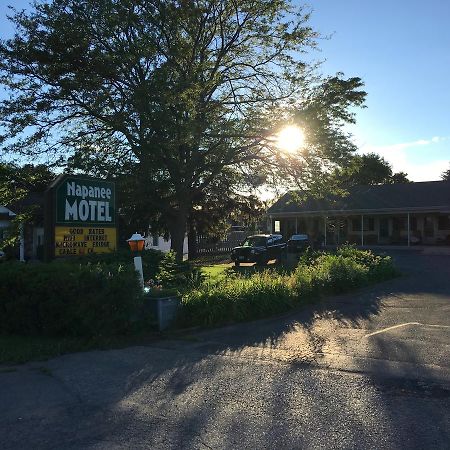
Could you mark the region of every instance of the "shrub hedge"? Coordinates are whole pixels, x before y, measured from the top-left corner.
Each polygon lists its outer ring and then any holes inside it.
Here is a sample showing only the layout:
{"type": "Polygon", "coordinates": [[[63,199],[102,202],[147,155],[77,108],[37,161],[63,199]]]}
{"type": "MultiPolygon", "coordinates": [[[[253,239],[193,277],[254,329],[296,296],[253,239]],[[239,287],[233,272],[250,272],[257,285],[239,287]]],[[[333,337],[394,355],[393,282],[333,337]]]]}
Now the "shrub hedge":
{"type": "MultiPolygon", "coordinates": [[[[116,251],[111,253],[95,254],[91,254],[69,260],[67,262],[71,262],[78,265],[92,265],[101,264],[112,265],[133,266],[133,260],[132,255],[129,249],[119,249],[116,251]]],[[[165,257],[165,254],[157,250],[149,249],[141,253],[144,273],[146,278],[155,278],[158,274],[161,263],[165,257]]]]}
{"type": "Polygon", "coordinates": [[[262,317],[284,311],[292,307],[295,299],[292,294],[293,290],[285,276],[267,271],[247,277],[242,276],[234,277],[229,277],[222,281],[215,283],[205,283],[196,289],[189,290],[182,298],[182,306],[180,321],[182,325],[210,325],[235,321],[243,321],[262,317]]]}
{"type": "MultiPolygon", "coordinates": [[[[126,253],[127,264],[118,264],[112,255],[97,257],[94,263],[55,262],[50,264],[28,264],[14,263],[2,264],[0,270],[0,334],[8,334],[50,336],[110,336],[130,333],[146,322],[143,295],[128,253],[126,253]]],[[[208,325],[255,319],[282,312],[323,294],[343,292],[373,282],[393,277],[397,273],[390,258],[344,246],[334,253],[308,253],[301,259],[297,268],[290,274],[267,270],[247,276],[232,273],[214,282],[203,281],[198,269],[194,270],[187,264],[180,265],[175,262],[173,254],[163,255],[158,252],[144,253],[144,257],[152,269],[147,268],[147,272],[163,278],[166,287],[179,286],[183,292],[180,324],[185,326],[208,325]]]]}
{"type": "Polygon", "coordinates": [[[95,336],[125,334],[131,332],[136,323],[133,319],[139,312],[143,302],[141,290],[134,269],[120,265],[102,264],[77,265],[72,263],[58,263],[47,264],[28,264],[14,263],[2,265],[0,272],[0,334],[38,335],[47,336],[95,336]]]}
{"type": "Polygon", "coordinates": [[[216,283],[205,283],[183,295],[180,321],[181,325],[207,325],[249,320],[282,312],[323,294],[340,293],[378,281],[395,277],[397,272],[390,257],[377,255],[369,251],[362,251],[350,246],[340,248],[336,253],[307,253],[302,257],[296,270],[290,274],[279,274],[269,270],[249,276],[232,275],[216,283]]]}
{"type": "MultiPolygon", "coordinates": [[[[188,261],[176,262],[175,253],[171,251],[166,253],[152,249],[141,252],[144,276],[146,281],[150,279],[154,280],[158,280],[158,284],[162,284],[164,288],[171,288],[198,283],[201,279],[201,274],[200,269],[191,265],[188,261]]],[[[89,265],[96,264],[117,265],[119,264],[125,267],[134,267],[132,256],[129,250],[121,249],[113,253],[97,254],[93,254],[85,256],[69,261],[78,265],[89,265]]]]}

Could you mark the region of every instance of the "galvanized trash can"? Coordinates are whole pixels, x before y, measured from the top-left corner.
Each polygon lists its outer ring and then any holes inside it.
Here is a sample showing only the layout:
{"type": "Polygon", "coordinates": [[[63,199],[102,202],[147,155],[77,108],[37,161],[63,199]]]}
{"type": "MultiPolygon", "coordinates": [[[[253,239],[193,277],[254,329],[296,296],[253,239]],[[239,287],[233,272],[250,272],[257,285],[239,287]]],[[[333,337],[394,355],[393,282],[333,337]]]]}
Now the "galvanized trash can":
{"type": "Polygon", "coordinates": [[[150,307],[151,311],[155,314],[157,320],[158,326],[158,330],[161,331],[165,330],[171,326],[175,322],[177,315],[178,310],[181,302],[179,297],[175,296],[171,296],[169,297],[164,297],[160,298],[150,297],[147,298],[147,303],[150,307]]]}

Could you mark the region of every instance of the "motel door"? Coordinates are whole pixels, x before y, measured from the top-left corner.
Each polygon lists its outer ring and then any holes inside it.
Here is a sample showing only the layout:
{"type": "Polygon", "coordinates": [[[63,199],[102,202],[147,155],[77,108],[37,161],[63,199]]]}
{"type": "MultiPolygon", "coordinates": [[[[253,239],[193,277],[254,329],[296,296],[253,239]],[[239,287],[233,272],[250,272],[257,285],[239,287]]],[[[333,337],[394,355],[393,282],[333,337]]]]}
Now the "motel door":
{"type": "Polygon", "coordinates": [[[380,238],[387,238],[389,235],[389,219],[387,218],[381,218],[380,220],[379,227],[380,225],[379,232],[380,238]]]}

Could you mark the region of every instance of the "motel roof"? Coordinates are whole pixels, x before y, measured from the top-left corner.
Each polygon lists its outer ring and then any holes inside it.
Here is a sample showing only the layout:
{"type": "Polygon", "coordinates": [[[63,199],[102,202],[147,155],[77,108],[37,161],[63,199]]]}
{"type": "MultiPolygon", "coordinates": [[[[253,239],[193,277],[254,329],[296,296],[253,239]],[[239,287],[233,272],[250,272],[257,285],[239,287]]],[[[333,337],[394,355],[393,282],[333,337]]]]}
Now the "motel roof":
{"type": "Polygon", "coordinates": [[[296,195],[292,192],[287,193],[268,209],[269,216],[282,216],[332,213],[333,214],[383,213],[406,212],[440,212],[450,214],[450,181],[434,181],[428,182],[400,183],[396,184],[356,186],[348,189],[348,195],[343,197],[334,196],[327,199],[308,198],[305,202],[299,202],[296,195]]]}

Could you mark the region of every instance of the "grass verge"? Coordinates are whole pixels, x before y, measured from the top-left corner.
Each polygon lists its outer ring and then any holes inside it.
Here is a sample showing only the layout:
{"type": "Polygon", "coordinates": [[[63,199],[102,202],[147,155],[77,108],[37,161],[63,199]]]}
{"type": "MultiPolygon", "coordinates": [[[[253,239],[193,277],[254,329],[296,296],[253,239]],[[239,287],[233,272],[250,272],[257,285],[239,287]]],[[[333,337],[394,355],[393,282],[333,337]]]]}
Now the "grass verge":
{"type": "Polygon", "coordinates": [[[91,338],[78,338],[30,336],[0,336],[0,364],[20,364],[31,361],[43,361],[69,353],[80,352],[94,350],[105,350],[117,348],[122,348],[135,345],[144,345],[147,343],[153,342],[160,338],[159,333],[150,333],[128,336],[99,337],[91,338]]]}

